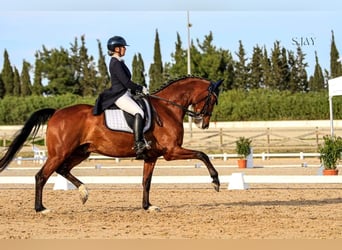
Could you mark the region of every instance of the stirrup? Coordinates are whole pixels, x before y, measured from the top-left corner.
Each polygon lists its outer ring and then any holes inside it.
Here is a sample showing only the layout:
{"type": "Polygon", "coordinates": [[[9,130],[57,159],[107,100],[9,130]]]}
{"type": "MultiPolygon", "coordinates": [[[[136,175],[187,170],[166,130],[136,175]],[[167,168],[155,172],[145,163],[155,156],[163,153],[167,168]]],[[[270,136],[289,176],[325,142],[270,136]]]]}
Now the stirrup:
{"type": "Polygon", "coordinates": [[[147,148],[145,143],[141,141],[137,142],[136,141],[134,148],[135,151],[137,155],[138,155],[142,154],[145,150],[147,148]]]}
{"type": "Polygon", "coordinates": [[[149,150],[151,149],[151,146],[152,142],[150,141],[146,141],[146,139],[144,139],[146,149],[149,150]]]}

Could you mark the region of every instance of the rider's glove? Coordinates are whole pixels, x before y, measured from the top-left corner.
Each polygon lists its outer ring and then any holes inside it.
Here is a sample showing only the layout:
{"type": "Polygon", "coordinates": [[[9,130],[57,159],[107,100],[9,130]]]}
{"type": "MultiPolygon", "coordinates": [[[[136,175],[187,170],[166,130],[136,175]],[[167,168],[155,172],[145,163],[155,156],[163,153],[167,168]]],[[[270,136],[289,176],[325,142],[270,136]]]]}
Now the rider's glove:
{"type": "Polygon", "coordinates": [[[142,92],[144,95],[148,95],[149,93],[148,89],[144,86],[143,85],[142,92]]]}

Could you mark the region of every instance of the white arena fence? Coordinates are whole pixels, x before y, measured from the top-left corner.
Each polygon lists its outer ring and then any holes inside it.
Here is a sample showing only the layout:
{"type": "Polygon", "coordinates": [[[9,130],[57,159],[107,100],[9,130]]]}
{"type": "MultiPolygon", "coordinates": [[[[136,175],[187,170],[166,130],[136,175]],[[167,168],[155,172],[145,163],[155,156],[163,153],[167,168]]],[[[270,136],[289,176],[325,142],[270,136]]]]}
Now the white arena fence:
{"type": "MultiPolygon", "coordinates": [[[[306,158],[314,157],[318,157],[321,155],[318,153],[306,153],[302,152],[296,153],[268,153],[264,152],[262,153],[258,153],[254,154],[254,152],[251,157],[254,158],[260,158],[264,160],[272,158],[298,158],[302,160],[306,158]]],[[[34,163],[38,163],[42,164],[46,159],[46,155],[45,150],[36,150],[34,154],[34,157],[18,157],[13,160],[19,165],[21,165],[23,161],[33,161],[34,163]]],[[[223,161],[227,161],[227,160],[232,158],[236,158],[240,157],[236,154],[232,154],[225,153],[221,154],[208,154],[209,159],[222,159],[223,161]]],[[[121,161],[121,158],[104,156],[102,155],[92,155],[87,159],[90,160],[113,160],[117,163],[121,161]]]]}
{"type": "MultiPolygon", "coordinates": [[[[342,184],[342,176],[304,175],[244,175],[244,182],[250,184],[342,184]]],[[[79,179],[86,184],[142,184],[142,176],[80,176],[79,179]]],[[[153,176],[152,181],[153,184],[210,184],[212,180],[209,176],[153,176]]],[[[35,181],[35,177],[21,176],[2,176],[0,179],[0,184],[27,184],[34,185],[35,181]]],[[[230,183],[232,176],[222,175],[220,179],[221,184],[225,184],[230,183]]],[[[48,183],[52,184],[56,183],[58,176],[53,176],[49,178],[48,183]]]]}

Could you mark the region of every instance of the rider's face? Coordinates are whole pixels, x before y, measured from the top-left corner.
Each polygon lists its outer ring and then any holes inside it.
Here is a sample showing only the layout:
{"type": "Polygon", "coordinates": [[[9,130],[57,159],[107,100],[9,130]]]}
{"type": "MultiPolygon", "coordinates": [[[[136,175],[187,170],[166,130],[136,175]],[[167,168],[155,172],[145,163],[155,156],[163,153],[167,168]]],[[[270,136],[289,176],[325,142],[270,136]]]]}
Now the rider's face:
{"type": "Polygon", "coordinates": [[[124,56],[126,51],[126,47],[124,46],[119,47],[117,48],[117,52],[121,58],[122,57],[124,56]]]}

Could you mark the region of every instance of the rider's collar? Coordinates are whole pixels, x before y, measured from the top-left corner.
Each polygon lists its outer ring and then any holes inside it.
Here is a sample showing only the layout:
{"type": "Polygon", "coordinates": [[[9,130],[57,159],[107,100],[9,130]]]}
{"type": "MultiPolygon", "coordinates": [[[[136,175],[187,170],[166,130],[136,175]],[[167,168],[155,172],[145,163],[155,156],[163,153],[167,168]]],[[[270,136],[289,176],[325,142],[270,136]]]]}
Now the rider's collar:
{"type": "Polygon", "coordinates": [[[116,54],[114,54],[113,57],[114,57],[120,61],[123,61],[123,57],[121,57],[116,54]]]}

